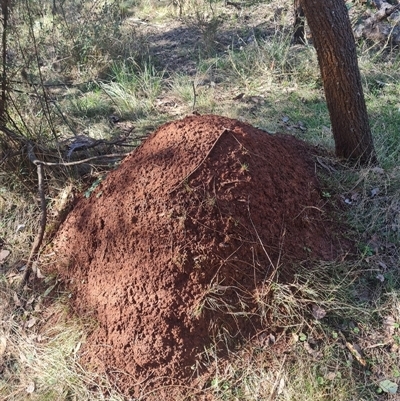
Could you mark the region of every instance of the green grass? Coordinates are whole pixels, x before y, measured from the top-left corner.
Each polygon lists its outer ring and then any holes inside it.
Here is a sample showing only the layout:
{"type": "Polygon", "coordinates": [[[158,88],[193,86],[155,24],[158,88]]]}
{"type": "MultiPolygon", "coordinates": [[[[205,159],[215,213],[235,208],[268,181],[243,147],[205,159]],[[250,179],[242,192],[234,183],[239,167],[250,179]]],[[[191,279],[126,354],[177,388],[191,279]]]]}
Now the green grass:
{"type": "Polygon", "coordinates": [[[393,54],[386,50],[374,54],[368,49],[361,49],[359,59],[360,67],[364,83],[365,94],[370,120],[371,128],[373,133],[378,154],[382,167],[391,169],[398,165],[400,156],[400,134],[398,128],[400,121],[400,103],[398,97],[400,86],[399,82],[400,76],[400,59],[397,54],[393,54]]]}
{"type": "Polygon", "coordinates": [[[74,95],[70,98],[70,108],[72,113],[74,117],[81,118],[87,118],[92,120],[97,117],[102,118],[107,117],[112,111],[112,107],[111,103],[109,99],[99,88],[81,94],[80,96],[74,95]]]}
{"type": "Polygon", "coordinates": [[[160,92],[161,94],[163,73],[158,72],[150,63],[140,66],[133,61],[128,59],[126,61],[114,64],[111,71],[111,81],[107,83],[101,83],[100,87],[108,97],[116,111],[124,118],[134,119],[144,117],[151,113],[155,113],[154,103],[160,92]]]}

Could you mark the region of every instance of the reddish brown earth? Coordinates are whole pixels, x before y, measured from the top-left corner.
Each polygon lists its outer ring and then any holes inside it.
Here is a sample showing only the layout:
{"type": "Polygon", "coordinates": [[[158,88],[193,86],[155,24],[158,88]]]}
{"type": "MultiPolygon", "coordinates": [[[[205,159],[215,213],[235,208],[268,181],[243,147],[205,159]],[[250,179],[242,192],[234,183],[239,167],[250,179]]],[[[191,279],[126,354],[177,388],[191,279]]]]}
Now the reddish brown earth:
{"type": "MultiPolygon", "coordinates": [[[[260,320],[259,305],[256,301],[258,292],[275,271],[281,280],[290,278],[293,263],[310,257],[332,259],[332,242],[322,215],[321,198],[310,149],[302,142],[289,136],[271,135],[238,121],[215,116],[192,116],[163,126],[154,133],[96,188],[88,199],[82,197],[57,234],[55,243],[59,260],[59,272],[73,293],[72,302],[77,313],[93,317],[99,324],[90,336],[82,354],[83,362],[93,368],[107,371],[125,393],[138,395],[144,387],[146,391],[161,385],[188,382],[189,378],[200,373],[208,365],[203,351],[215,343],[221,354],[226,347],[234,347],[237,341],[252,335],[267,322],[260,320]]],[[[163,399],[173,399],[172,394],[169,389],[163,399]]]]}

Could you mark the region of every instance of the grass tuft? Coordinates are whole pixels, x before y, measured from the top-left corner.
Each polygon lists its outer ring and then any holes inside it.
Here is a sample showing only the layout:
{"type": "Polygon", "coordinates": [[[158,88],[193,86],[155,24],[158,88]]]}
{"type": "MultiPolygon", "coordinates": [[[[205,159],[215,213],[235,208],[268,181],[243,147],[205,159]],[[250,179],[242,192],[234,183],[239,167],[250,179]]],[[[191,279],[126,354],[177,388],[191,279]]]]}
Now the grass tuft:
{"type": "Polygon", "coordinates": [[[29,399],[41,401],[74,399],[87,400],[113,400],[117,401],[124,399],[111,387],[106,378],[86,371],[80,366],[78,352],[85,339],[85,331],[89,330],[80,321],[69,318],[64,299],[59,298],[50,304],[41,294],[32,294],[29,303],[35,307],[30,311],[20,309],[20,313],[11,314],[10,309],[15,308],[15,296],[11,297],[12,289],[2,286],[1,292],[2,298],[6,302],[0,310],[2,322],[0,329],[0,339],[6,338],[0,361],[3,373],[0,379],[0,394],[7,400],[20,400],[29,399]]]}
{"type": "Polygon", "coordinates": [[[112,81],[109,83],[101,83],[100,87],[110,99],[117,112],[123,117],[129,119],[141,118],[155,112],[154,102],[159,94],[161,94],[163,73],[159,73],[151,64],[144,64],[142,68],[132,60],[128,60],[114,64],[112,68],[112,81]]]}

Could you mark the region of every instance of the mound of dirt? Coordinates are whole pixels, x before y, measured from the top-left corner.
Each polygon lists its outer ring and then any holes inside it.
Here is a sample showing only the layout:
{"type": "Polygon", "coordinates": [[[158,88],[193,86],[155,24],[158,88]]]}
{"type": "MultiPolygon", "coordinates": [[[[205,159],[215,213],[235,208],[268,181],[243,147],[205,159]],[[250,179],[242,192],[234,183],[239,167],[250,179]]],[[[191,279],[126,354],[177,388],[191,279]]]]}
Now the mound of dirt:
{"type": "Polygon", "coordinates": [[[78,313],[93,317],[99,323],[89,338],[83,354],[85,363],[112,373],[119,386],[127,393],[135,393],[137,383],[151,382],[150,386],[184,380],[202,370],[204,350],[212,344],[222,351],[239,340],[250,336],[267,321],[260,321],[259,290],[271,276],[290,277],[292,262],[306,259],[311,254],[316,258],[332,258],[331,241],[321,217],[321,198],[309,147],[290,136],[271,135],[238,121],[216,116],[193,116],[167,124],[156,131],[93,191],[88,199],[82,197],[58,232],[55,242],[59,262],[58,271],[71,290],[74,308],[78,313]]]}

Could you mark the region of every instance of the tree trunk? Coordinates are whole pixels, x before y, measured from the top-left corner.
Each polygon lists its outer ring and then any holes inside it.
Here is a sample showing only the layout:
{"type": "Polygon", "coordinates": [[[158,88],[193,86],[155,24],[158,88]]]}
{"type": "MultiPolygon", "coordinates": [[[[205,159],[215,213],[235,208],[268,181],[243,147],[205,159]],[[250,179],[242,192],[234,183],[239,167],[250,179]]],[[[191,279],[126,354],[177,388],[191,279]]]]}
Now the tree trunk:
{"type": "Polygon", "coordinates": [[[337,156],[344,159],[356,161],[362,164],[375,163],[377,162],[365,103],[357,59],[355,43],[350,21],[344,0],[300,0],[312,35],[314,45],[316,49],[324,87],[326,99],[331,121],[337,156]]]}

